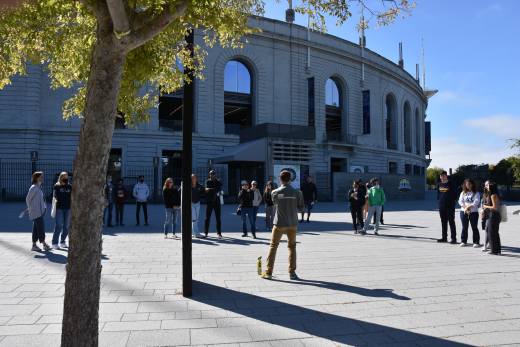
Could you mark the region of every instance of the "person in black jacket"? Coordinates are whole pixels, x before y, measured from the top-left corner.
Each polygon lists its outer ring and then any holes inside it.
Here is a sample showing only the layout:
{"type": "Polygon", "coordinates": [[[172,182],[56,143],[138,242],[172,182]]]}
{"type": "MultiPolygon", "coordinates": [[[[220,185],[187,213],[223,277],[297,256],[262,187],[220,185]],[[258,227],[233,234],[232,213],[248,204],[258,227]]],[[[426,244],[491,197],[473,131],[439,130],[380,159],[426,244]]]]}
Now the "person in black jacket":
{"type": "Polygon", "coordinates": [[[217,234],[218,238],[222,238],[221,227],[221,207],[220,196],[222,188],[222,182],[217,178],[215,170],[211,170],[209,173],[209,177],[206,182],[205,192],[206,194],[206,201],[205,228],[205,233],[204,237],[207,237],[208,235],[212,211],[215,211],[217,234]]]}
{"type": "Polygon", "coordinates": [[[61,172],[57,182],[53,188],[53,198],[56,199],[56,205],[55,226],[52,241],[52,248],[57,249],[60,247],[65,248],[67,247],[66,240],[68,234],[70,223],[71,194],[72,188],[68,181],[68,172],[61,172]],[[60,243],[58,244],[59,239],[60,243]]]}
{"type": "Polygon", "coordinates": [[[239,207],[241,213],[243,232],[242,237],[246,237],[248,233],[247,228],[246,219],[246,215],[248,216],[253,237],[256,239],[256,233],[254,219],[254,210],[253,206],[254,192],[251,190],[247,181],[241,181],[241,189],[238,195],[239,207]]]}
{"type": "Polygon", "coordinates": [[[451,231],[451,244],[457,244],[456,235],[455,212],[455,207],[457,199],[457,191],[454,185],[448,178],[447,172],[443,171],[440,175],[440,181],[438,184],[438,189],[437,193],[438,205],[442,229],[442,237],[436,241],[442,243],[447,242],[448,223],[451,231]]]}
{"type": "Polygon", "coordinates": [[[358,226],[363,224],[363,215],[362,210],[365,203],[365,197],[366,193],[364,189],[361,189],[358,181],[354,181],[351,188],[348,192],[348,198],[350,205],[350,210],[352,218],[352,222],[355,234],[358,234],[358,226]]]}
{"type": "MultiPolygon", "coordinates": [[[[310,217],[312,209],[314,205],[317,200],[317,190],[316,186],[312,180],[312,176],[307,176],[305,183],[301,186],[301,190],[303,194],[304,202],[307,213],[307,222],[310,222],[310,217]]],[[[301,218],[300,222],[303,222],[305,213],[303,210],[301,213],[301,218]]]]}
{"type": "Polygon", "coordinates": [[[179,190],[174,186],[172,178],[166,178],[163,188],[163,197],[165,209],[165,213],[164,232],[165,238],[168,238],[168,230],[171,229],[174,238],[176,237],[176,233],[175,233],[177,221],[177,217],[181,202],[181,195],[179,190]]]}

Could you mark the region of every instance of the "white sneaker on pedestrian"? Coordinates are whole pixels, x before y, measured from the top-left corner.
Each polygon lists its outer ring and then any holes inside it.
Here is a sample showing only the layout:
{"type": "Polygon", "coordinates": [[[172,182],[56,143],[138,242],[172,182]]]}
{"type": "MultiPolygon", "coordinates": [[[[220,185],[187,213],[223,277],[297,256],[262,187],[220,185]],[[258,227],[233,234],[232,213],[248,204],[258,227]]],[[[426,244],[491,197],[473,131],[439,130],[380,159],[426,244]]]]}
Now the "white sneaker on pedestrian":
{"type": "Polygon", "coordinates": [[[59,245],[57,244],[52,244],[51,248],[52,246],[52,249],[58,250],[56,249],[59,249],[59,245]]]}
{"type": "Polygon", "coordinates": [[[483,246],[480,244],[473,244],[473,248],[479,248],[483,246]]]}
{"type": "Polygon", "coordinates": [[[460,247],[465,247],[469,244],[462,242],[461,242],[460,245],[460,247]]]}

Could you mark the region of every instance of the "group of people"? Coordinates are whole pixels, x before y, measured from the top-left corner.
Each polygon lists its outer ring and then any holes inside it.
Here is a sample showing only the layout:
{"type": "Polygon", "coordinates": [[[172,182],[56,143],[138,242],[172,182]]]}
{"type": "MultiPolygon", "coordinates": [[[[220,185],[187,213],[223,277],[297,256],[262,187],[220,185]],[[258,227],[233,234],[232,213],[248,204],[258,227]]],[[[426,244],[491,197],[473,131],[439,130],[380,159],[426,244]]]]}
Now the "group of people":
{"type": "Polygon", "coordinates": [[[383,217],[383,208],[386,201],[386,197],[383,189],[380,185],[379,178],[373,178],[364,185],[361,179],[353,181],[352,186],[347,194],[352,218],[352,223],[355,234],[366,235],[366,234],[373,216],[374,218],[374,235],[378,235],[380,224],[384,224],[383,217]]]}
{"type": "Polygon", "coordinates": [[[440,175],[440,180],[438,184],[438,205],[441,222],[442,232],[442,237],[436,241],[442,243],[448,242],[448,225],[450,230],[450,244],[457,244],[457,236],[455,218],[456,207],[457,203],[460,207],[459,213],[462,227],[460,247],[464,247],[469,246],[468,239],[468,232],[470,225],[472,230],[472,241],[474,249],[482,247],[478,225],[479,217],[481,221],[481,226],[486,236],[484,246],[482,251],[493,255],[497,255],[501,254],[501,245],[499,229],[502,218],[501,210],[503,206],[502,200],[498,191],[498,187],[496,183],[490,180],[485,182],[483,195],[479,192],[475,183],[472,179],[467,179],[463,182],[461,192],[449,178],[447,172],[443,171],[440,175]]]}

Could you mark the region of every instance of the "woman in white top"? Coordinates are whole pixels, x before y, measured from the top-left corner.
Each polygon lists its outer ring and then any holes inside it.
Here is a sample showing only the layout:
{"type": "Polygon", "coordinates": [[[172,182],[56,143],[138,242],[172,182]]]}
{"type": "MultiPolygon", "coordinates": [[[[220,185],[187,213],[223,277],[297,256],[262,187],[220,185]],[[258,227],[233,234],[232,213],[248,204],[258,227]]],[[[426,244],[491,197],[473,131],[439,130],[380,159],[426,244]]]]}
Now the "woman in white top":
{"type": "Polygon", "coordinates": [[[460,215],[462,226],[461,242],[460,246],[463,247],[467,246],[468,232],[468,227],[470,223],[473,233],[473,247],[476,248],[481,247],[480,240],[480,236],[478,228],[478,221],[479,215],[478,210],[481,198],[480,194],[476,189],[475,182],[471,179],[466,179],[462,186],[462,191],[459,197],[458,202],[461,208],[460,215]]]}

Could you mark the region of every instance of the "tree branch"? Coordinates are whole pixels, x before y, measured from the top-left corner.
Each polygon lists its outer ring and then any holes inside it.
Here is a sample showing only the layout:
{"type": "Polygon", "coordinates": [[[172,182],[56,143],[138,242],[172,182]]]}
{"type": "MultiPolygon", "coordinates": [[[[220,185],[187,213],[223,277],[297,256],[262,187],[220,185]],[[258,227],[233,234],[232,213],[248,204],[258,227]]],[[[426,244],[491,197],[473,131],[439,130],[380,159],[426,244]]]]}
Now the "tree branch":
{"type": "Polygon", "coordinates": [[[146,43],[164,30],[171,23],[175,20],[184,15],[188,7],[188,1],[183,0],[173,6],[171,5],[166,5],[160,14],[143,23],[141,27],[128,35],[128,41],[125,48],[128,52],[146,43]]]}
{"type": "Polygon", "coordinates": [[[129,34],[131,30],[130,31],[130,26],[126,10],[122,0],[106,0],[107,5],[113,25],[113,31],[115,35],[118,39],[129,34]]]}

